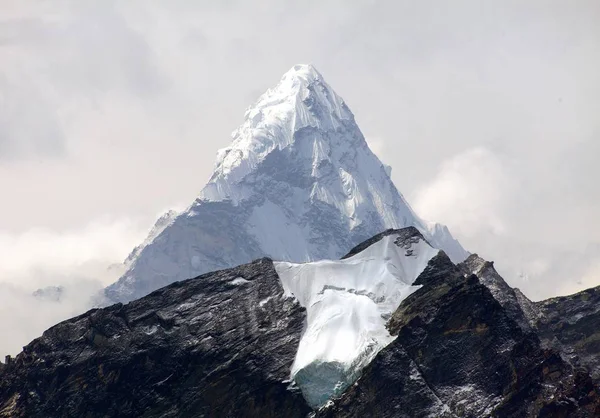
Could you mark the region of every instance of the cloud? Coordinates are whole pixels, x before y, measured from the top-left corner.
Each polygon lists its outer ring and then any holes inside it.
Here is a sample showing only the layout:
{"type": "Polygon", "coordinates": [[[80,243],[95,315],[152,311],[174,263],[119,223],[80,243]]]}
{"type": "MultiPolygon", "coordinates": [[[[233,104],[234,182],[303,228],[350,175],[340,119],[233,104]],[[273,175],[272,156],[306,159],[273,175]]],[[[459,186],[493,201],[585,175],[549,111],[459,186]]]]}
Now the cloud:
{"type": "MultiPolygon", "coordinates": [[[[568,159],[573,159],[573,152],[563,154],[559,162],[545,170],[516,178],[515,173],[527,172],[525,167],[519,167],[520,162],[502,154],[483,147],[476,147],[457,154],[442,162],[432,178],[424,183],[416,190],[412,200],[417,213],[427,219],[431,219],[446,224],[467,249],[495,262],[495,266],[508,283],[523,290],[534,301],[582,290],[588,287],[600,285],[600,253],[597,245],[590,245],[590,238],[582,231],[572,230],[586,226],[586,220],[576,215],[581,208],[563,204],[570,201],[548,202],[547,198],[559,194],[566,198],[573,195],[572,184],[564,182],[562,176],[570,174],[552,168],[569,165],[568,159]],[[551,195],[539,194],[542,187],[550,187],[551,195]],[[545,181],[541,187],[537,176],[543,176],[545,181]],[[526,214],[534,209],[535,216],[526,214]]],[[[587,160],[579,154],[575,161],[587,160]]],[[[532,159],[527,159],[527,164],[533,164],[532,159]]],[[[593,234],[590,227],[586,231],[593,234]]]]}
{"type": "Polygon", "coordinates": [[[82,313],[91,308],[92,304],[92,299],[101,288],[98,282],[78,280],[66,286],[65,295],[58,301],[46,300],[36,297],[29,291],[19,287],[0,282],[0,326],[0,333],[3,337],[0,341],[0,354],[4,355],[8,354],[15,355],[21,351],[22,347],[41,335],[45,330],[61,321],[82,313]]]}
{"type": "Polygon", "coordinates": [[[46,229],[34,229],[15,234],[0,231],[0,315],[3,319],[0,323],[0,354],[17,354],[22,346],[41,334],[44,330],[60,321],[81,313],[90,308],[98,301],[100,290],[117,279],[123,271],[122,262],[129,252],[144,238],[147,231],[140,223],[129,220],[112,220],[102,219],[93,222],[80,230],[58,232],[46,229]],[[36,290],[57,286],[62,288],[60,298],[45,298],[33,295],[36,290]]]}
{"type": "MultiPolygon", "coordinates": [[[[80,0],[45,1],[22,0],[0,3],[0,184],[3,203],[0,207],[0,277],[14,301],[39,287],[82,282],[90,285],[84,294],[109,281],[104,265],[120,260],[138,242],[126,221],[91,222],[95,219],[150,219],[163,208],[192,201],[211,174],[215,153],[230,142],[229,133],[241,123],[244,109],[296,62],[312,62],[346,101],[376,153],[393,168],[393,180],[423,218],[446,223],[467,248],[493,260],[509,282],[523,287],[532,298],[548,297],[567,289],[563,284],[594,281],[592,256],[584,255],[586,246],[600,241],[598,166],[600,94],[599,11],[598,2],[584,0],[568,7],[557,1],[507,1],[482,8],[477,0],[437,5],[434,11],[427,3],[354,1],[311,1],[309,5],[269,0],[259,2],[175,0],[171,2],[80,0]]],[[[35,336],[29,325],[41,316],[24,296],[32,322],[21,311],[27,336],[20,344],[35,336]]]]}
{"type": "Polygon", "coordinates": [[[484,231],[499,235],[504,234],[507,228],[503,212],[504,202],[508,199],[511,186],[511,180],[504,165],[498,156],[484,148],[473,148],[458,154],[443,162],[435,177],[419,188],[416,192],[413,200],[416,212],[426,219],[451,225],[458,234],[467,237],[473,237],[484,231]]]}
{"type": "Polygon", "coordinates": [[[0,232],[0,277],[3,282],[8,281],[21,287],[34,290],[40,287],[57,284],[54,277],[67,277],[73,274],[81,275],[93,271],[93,278],[107,284],[111,282],[99,273],[112,263],[122,261],[128,253],[144,236],[144,229],[140,227],[139,223],[128,220],[101,220],[92,222],[81,230],[63,231],[59,232],[40,228],[28,230],[22,233],[14,234],[0,232]],[[43,271],[45,274],[36,274],[43,271]]]}
{"type": "Polygon", "coordinates": [[[37,158],[41,156],[65,157],[73,140],[67,127],[74,115],[73,105],[80,106],[89,103],[101,105],[107,95],[114,94],[147,99],[161,90],[168,88],[168,81],[161,73],[152,49],[146,44],[146,39],[134,30],[112,2],[99,3],[91,2],[67,2],[69,7],[58,8],[51,13],[29,12],[30,16],[19,16],[3,21],[0,27],[0,56],[4,65],[0,69],[0,159],[8,160],[37,158]]]}
{"type": "Polygon", "coordinates": [[[56,117],[56,112],[51,104],[34,83],[24,73],[14,74],[3,74],[0,69],[0,161],[43,156],[56,157],[65,153],[65,137],[59,122],[56,117]]]}

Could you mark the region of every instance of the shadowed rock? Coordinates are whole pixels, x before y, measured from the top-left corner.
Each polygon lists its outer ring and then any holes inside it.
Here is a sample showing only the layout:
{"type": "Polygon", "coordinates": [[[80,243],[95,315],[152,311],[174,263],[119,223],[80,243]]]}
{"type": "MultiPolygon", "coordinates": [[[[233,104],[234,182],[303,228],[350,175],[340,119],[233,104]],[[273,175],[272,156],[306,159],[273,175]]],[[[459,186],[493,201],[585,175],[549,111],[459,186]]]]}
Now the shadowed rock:
{"type": "Polygon", "coordinates": [[[283,291],[271,260],[262,259],[243,266],[207,274],[198,278],[175,283],[127,305],[120,304],[92,311],[54,326],[27,346],[9,365],[0,370],[0,417],[50,417],[61,416],[84,417],[178,417],[219,416],[304,417],[310,410],[300,393],[287,383],[305,318],[304,310],[290,298],[283,298],[283,291]]]}
{"type": "Polygon", "coordinates": [[[318,416],[337,417],[377,416],[382,417],[420,417],[435,416],[484,417],[488,416],[507,417],[595,417],[600,415],[600,399],[598,391],[585,371],[574,369],[554,351],[543,349],[538,338],[532,333],[523,330],[474,274],[466,276],[442,253],[434,257],[415,283],[424,286],[404,300],[389,321],[390,332],[398,338],[379,353],[356,383],[331,405],[319,411],[318,416]]]}

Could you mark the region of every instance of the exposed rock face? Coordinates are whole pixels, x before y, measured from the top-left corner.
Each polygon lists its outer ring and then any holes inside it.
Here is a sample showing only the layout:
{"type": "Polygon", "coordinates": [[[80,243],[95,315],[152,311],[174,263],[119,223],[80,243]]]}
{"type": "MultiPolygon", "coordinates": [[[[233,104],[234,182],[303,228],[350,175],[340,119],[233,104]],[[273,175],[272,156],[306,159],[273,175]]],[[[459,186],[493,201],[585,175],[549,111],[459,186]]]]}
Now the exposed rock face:
{"type": "Polygon", "coordinates": [[[559,353],[543,349],[534,333],[525,333],[474,274],[466,277],[443,253],[433,259],[415,283],[424,286],[406,299],[393,315],[389,323],[390,332],[399,335],[397,339],[383,350],[364,371],[363,376],[339,399],[319,412],[320,416],[368,417],[373,410],[378,417],[417,417],[440,416],[481,417],[489,416],[508,417],[551,416],[591,417],[600,415],[600,397],[589,376],[583,371],[575,370],[561,359],[559,353]]]}
{"type": "Polygon", "coordinates": [[[378,242],[387,236],[394,236],[397,243],[400,246],[410,249],[411,245],[422,240],[429,245],[431,245],[420,232],[416,227],[407,227],[400,229],[388,229],[364,241],[353,248],[345,255],[341,259],[347,259],[362,252],[372,245],[378,242]]]}
{"type": "Polygon", "coordinates": [[[562,350],[570,361],[586,367],[596,381],[600,381],[600,287],[595,287],[572,295],[554,298],[535,303],[538,316],[536,324],[540,337],[551,347],[562,350]]]}
{"type": "Polygon", "coordinates": [[[505,308],[508,315],[520,325],[523,329],[528,330],[531,326],[530,321],[524,311],[523,307],[528,306],[531,302],[517,289],[511,288],[498,273],[494,267],[493,262],[487,261],[480,257],[476,254],[472,254],[463,262],[458,265],[465,274],[475,274],[480,280],[490,291],[496,300],[505,308]]]}
{"type": "Polygon", "coordinates": [[[172,284],[130,304],[97,309],[57,325],[24,348],[23,352],[0,368],[0,416],[9,417],[187,417],[219,416],[231,417],[486,417],[600,417],[600,396],[598,386],[580,363],[595,371],[593,359],[598,299],[596,289],[566,298],[534,304],[507,286],[490,264],[474,257],[457,267],[444,252],[433,249],[415,227],[398,230],[388,230],[357,246],[341,261],[326,260],[297,266],[265,259],[172,284]],[[314,412],[310,406],[320,402],[307,401],[292,380],[294,365],[299,366],[303,388],[321,385],[336,397],[314,412]],[[341,389],[331,391],[329,365],[349,363],[352,378],[333,380],[341,389]],[[301,346],[307,335],[319,343],[309,344],[310,368],[297,364],[301,346]],[[319,344],[323,338],[328,344],[343,339],[350,349],[319,344]],[[578,362],[578,352],[587,353],[586,361],[578,362]],[[552,343],[542,344],[537,332],[552,343]]]}
{"type": "Polygon", "coordinates": [[[600,381],[600,287],[591,288],[572,295],[553,298],[538,302],[532,302],[518,289],[510,287],[495,270],[492,263],[484,260],[474,253],[458,266],[465,272],[474,273],[506,310],[507,314],[513,319],[524,329],[537,334],[544,346],[560,352],[563,358],[576,367],[583,366],[591,375],[596,382],[600,381]]]}
{"type": "Polygon", "coordinates": [[[12,363],[0,370],[0,417],[50,417],[61,416],[84,417],[178,417],[219,416],[304,417],[310,410],[299,391],[289,387],[288,379],[305,320],[305,311],[292,298],[283,298],[281,285],[270,260],[262,259],[244,266],[208,274],[199,278],[176,283],[125,306],[120,304],[90,312],[59,324],[24,348],[12,363]]]}

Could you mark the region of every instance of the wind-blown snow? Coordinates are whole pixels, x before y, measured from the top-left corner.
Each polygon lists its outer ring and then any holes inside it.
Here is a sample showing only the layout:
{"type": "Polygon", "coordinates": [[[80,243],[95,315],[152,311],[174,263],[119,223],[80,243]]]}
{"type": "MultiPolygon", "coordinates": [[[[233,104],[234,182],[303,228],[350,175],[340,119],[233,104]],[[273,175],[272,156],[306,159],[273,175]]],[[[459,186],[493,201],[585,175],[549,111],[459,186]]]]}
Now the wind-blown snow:
{"type": "Polygon", "coordinates": [[[275,262],[275,267],[283,286],[285,295],[296,298],[307,311],[307,325],[301,339],[291,373],[309,403],[315,406],[322,405],[332,396],[340,393],[357,378],[362,368],[367,365],[377,353],[394,339],[386,329],[387,319],[406,297],[420,287],[411,285],[438,251],[421,239],[407,245],[398,241],[398,235],[388,235],[358,254],[346,259],[336,261],[325,260],[301,264],[286,262],[275,262]]]}
{"type": "Polygon", "coordinates": [[[286,73],[276,87],[267,91],[247,110],[243,124],[234,132],[232,144],[218,153],[214,173],[194,203],[175,218],[167,217],[165,227],[152,236],[128,258],[127,270],[118,282],[106,288],[107,297],[116,302],[126,302],[142,296],[164,285],[215,270],[234,266],[266,256],[276,260],[299,262],[339,258],[354,246],[389,228],[416,227],[434,247],[442,249],[457,263],[469,255],[443,226],[426,223],[418,217],[392,183],[389,170],[369,148],[348,106],[325,81],[320,73],[311,65],[296,65],[286,73]]]}

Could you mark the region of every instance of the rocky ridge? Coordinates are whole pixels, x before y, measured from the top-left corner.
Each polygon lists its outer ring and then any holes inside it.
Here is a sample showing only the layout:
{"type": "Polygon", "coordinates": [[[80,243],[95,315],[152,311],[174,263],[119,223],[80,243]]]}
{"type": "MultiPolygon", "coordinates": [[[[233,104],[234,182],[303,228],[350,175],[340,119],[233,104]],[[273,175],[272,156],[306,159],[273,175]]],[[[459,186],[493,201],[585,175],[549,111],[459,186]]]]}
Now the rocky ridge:
{"type": "MultiPolygon", "coordinates": [[[[232,269],[223,270],[173,284],[129,304],[94,310],[51,328],[0,369],[0,416],[44,417],[49,416],[142,416],[208,416],[429,417],[594,417],[600,414],[599,388],[585,368],[566,358],[559,348],[545,346],[535,326],[523,324],[507,302],[515,299],[495,294],[487,285],[494,276],[490,270],[486,280],[464,270],[468,265],[482,267],[482,263],[456,265],[442,252],[437,252],[412,284],[419,289],[405,297],[386,322],[392,339],[360,372],[355,382],[321,408],[312,411],[290,374],[304,330],[306,311],[294,296],[287,295],[272,260],[264,258],[232,269]]],[[[415,228],[386,231],[352,250],[346,260],[366,252],[388,236],[411,257],[411,244],[424,238],[415,228]]],[[[581,300],[590,301],[592,296],[569,298],[567,313],[582,314],[581,300]]],[[[537,305],[546,318],[553,303],[537,305]]],[[[587,308],[586,315],[594,315],[594,309],[587,308]]]]}
{"type": "Polygon", "coordinates": [[[127,305],[118,304],[102,309],[96,309],[52,327],[0,370],[0,416],[9,417],[132,417],[263,416],[267,417],[304,416],[310,411],[301,394],[288,379],[305,318],[305,311],[292,299],[282,297],[283,291],[270,259],[261,259],[249,264],[173,284],[127,305]]]}
{"type": "Polygon", "coordinates": [[[442,253],[433,259],[415,283],[424,285],[404,301],[392,316],[388,325],[391,333],[399,337],[383,350],[364,371],[360,380],[338,399],[319,412],[317,416],[336,417],[376,416],[381,417],[543,417],[591,417],[600,414],[600,401],[598,388],[585,370],[575,368],[562,359],[559,352],[543,348],[538,337],[513,319],[513,313],[497,301],[483,280],[474,275],[466,275],[442,253]]]}

